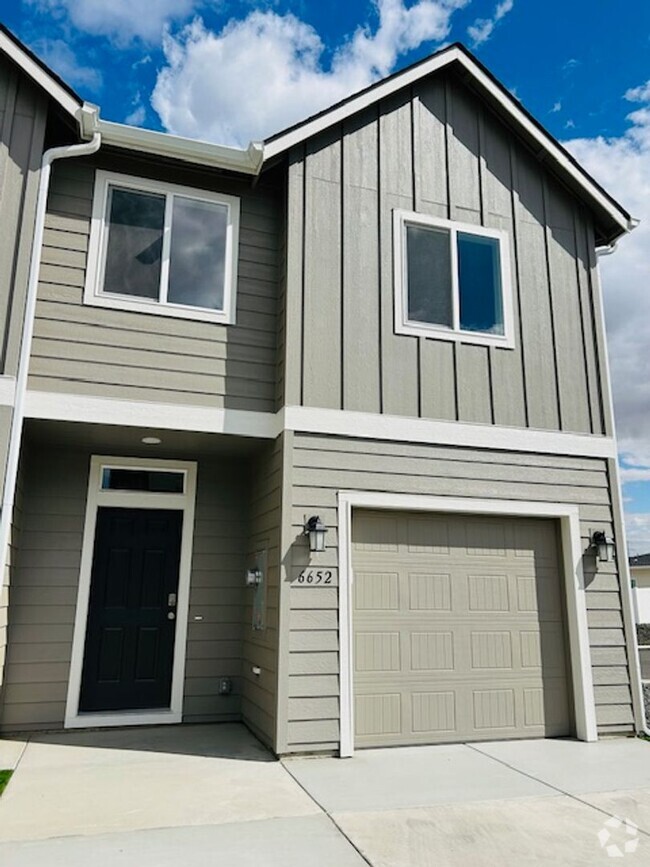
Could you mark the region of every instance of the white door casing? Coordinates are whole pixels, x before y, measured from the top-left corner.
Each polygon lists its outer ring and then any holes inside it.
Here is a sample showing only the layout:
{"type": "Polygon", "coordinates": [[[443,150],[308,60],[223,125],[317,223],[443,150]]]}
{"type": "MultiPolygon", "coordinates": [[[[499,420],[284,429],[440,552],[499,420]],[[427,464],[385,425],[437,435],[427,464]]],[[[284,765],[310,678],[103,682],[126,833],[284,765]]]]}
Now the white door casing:
{"type": "Polygon", "coordinates": [[[64,725],[68,728],[101,727],[169,723],[178,723],[182,721],[184,679],[196,489],[197,466],[195,462],[103,456],[91,457],[76,610],[64,725]],[[89,713],[79,713],[79,703],[88,613],[97,512],[100,506],[152,509],[170,509],[184,512],[180,559],[170,708],[166,709],[89,713]],[[184,490],[182,494],[113,490],[101,490],[102,471],[105,467],[128,469],[146,469],[179,472],[184,475],[184,490]]]}

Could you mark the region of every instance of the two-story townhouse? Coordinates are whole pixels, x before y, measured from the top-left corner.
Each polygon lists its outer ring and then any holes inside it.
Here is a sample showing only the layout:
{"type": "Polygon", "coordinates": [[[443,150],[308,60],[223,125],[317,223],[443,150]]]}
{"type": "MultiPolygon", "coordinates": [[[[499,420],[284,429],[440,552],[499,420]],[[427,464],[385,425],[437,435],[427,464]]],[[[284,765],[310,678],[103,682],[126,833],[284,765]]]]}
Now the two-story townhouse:
{"type": "Polygon", "coordinates": [[[26,150],[6,146],[16,84],[33,95],[36,128],[20,206],[10,183],[0,187],[2,218],[12,220],[22,257],[20,274],[3,259],[1,282],[26,301],[8,317],[1,418],[6,461],[3,524],[9,563],[4,613],[7,626],[0,713],[2,731],[242,719],[277,754],[326,751],[351,756],[354,747],[569,735],[588,740],[642,728],[643,712],[622,519],[596,251],[632,228],[631,218],[462,46],[455,45],[244,151],[108,123],[66,89],[71,105],[56,99],[62,84],[7,33],[2,32],[3,180],[27,161],[26,150]],[[51,162],[51,173],[38,171],[43,149],[53,143],[74,148],[51,162]]]}

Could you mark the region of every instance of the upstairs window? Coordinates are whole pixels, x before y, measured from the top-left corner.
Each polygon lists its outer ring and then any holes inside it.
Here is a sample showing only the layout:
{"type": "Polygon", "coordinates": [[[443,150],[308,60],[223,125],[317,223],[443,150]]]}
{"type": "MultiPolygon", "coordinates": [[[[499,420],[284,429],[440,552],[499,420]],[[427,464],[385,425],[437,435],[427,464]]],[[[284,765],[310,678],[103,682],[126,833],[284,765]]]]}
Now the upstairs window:
{"type": "Polygon", "coordinates": [[[85,294],[86,303],[156,314],[229,323],[234,322],[236,285],[236,256],[238,245],[239,200],[235,197],[104,172],[97,172],[87,283],[85,294]]]}
{"type": "Polygon", "coordinates": [[[448,221],[410,212],[394,211],[395,272],[395,329],[397,333],[505,347],[513,347],[508,241],[505,232],[448,221]]]}

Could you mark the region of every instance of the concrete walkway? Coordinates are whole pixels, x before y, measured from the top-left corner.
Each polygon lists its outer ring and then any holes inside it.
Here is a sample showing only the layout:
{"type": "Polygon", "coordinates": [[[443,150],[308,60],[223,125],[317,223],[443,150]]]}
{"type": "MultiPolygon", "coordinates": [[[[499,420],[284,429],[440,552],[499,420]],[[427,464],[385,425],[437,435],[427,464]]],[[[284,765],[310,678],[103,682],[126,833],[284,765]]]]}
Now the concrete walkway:
{"type": "Polygon", "coordinates": [[[0,801],[0,864],[10,867],[127,867],[206,867],[299,867],[467,867],[519,867],[523,865],[606,865],[616,858],[624,865],[650,865],[650,743],[632,739],[615,739],[588,744],[565,740],[512,742],[363,751],[350,760],[305,758],[277,761],[240,725],[165,727],[41,736],[25,741],[0,740],[0,768],[15,767],[16,772],[0,801]]]}

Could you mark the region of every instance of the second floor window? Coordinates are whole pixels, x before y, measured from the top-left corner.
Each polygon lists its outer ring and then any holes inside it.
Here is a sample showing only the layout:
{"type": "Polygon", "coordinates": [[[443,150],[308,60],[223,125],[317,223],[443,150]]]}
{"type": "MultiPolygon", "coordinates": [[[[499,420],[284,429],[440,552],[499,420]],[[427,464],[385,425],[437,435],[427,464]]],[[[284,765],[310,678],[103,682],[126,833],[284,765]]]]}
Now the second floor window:
{"type": "Polygon", "coordinates": [[[430,217],[410,212],[396,211],[394,215],[395,249],[395,328],[398,333],[508,347],[513,346],[508,242],[504,232],[430,217]]]}
{"type": "Polygon", "coordinates": [[[87,303],[185,318],[207,319],[225,323],[234,322],[239,201],[234,197],[98,171],[94,207],[88,280],[85,297],[87,303]]]}

